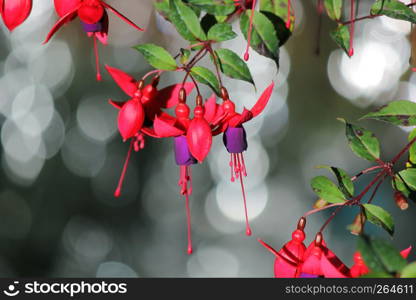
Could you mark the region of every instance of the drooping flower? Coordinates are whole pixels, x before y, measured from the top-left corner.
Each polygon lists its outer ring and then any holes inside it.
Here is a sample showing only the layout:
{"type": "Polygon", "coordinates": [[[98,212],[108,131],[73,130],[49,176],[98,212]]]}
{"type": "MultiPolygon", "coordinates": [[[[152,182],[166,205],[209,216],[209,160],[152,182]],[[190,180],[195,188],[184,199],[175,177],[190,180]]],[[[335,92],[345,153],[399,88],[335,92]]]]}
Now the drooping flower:
{"type": "MultiPolygon", "coordinates": [[[[153,126],[156,119],[161,118],[168,123],[176,120],[161,109],[174,107],[178,102],[178,91],[182,88],[182,84],[172,85],[161,90],[157,90],[159,78],[155,77],[151,84],[145,85],[143,80],[136,80],[128,74],[118,69],[108,66],[105,67],[114,80],[127,95],[132,98],[125,102],[109,101],[113,106],[119,109],[118,122],[119,131],[124,141],[131,139],[131,144],[129,148],[122,172],[115,194],[116,198],[120,196],[122,186],[132,150],[138,151],[144,148],[145,142],[144,134],[155,137],[153,126]]],[[[186,92],[191,92],[194,87],[194,83],[185,83],[183,86],[186,92]]]]}
{"type": "Polygon", "coordinates": [[[29,16],[32,9],[32,0],[0,0],[0,13],[2,17],[4,23],[9,30],[9,31],[13,31],[17,27],[23,23],[27,18],[29,16]]]}
{"type": "Polygon", "coordinates": [[[138,26],[118,11],[113,7],[102,0],[54,0],[55,9],[60,18],[50,31],[43,43],[47,43],[52,37],[62,26],[78,17],[79,17],[83,29],[87,34],[88,36],[93,38],[95,59],[96,59],[96,70],[97,80],[101,81],[101,76],[99,64],[99,57],[98,53],[97,40],[99,40],[102,44],[106,45],[108,36],[108,17],[107,10],[111,11],[118,17],[130,25],[138,30],[143,31],[143,29],[138,26]]]}
{"type": "Polygon", "coordinates": [[[243,153],[248,147],[245,128],[242,125],[260,114],[266,106],[272,94],[274,87],[273,81],[265,90],[251,110],[244,109],[242,113],[240,114],[235,111],[235,104],[230,99],[227,91],[223,87],[222,91],[223,103],[221,104],[222,110],[225,114],[225,118],[221,122],[219,130],[216,133],[224,132],[223,137],[223,141],[226,148],[230,155],[231,181],[233,182],[239,178],[243,196],[246,225],[246,234],[251,236],[251,230],[249,225],[247,207],[246,198],[243,179],[247,174],[243,153]]]}
{"type": "Polygon", "coordinates": [[[259,239],[259,241],[264,247],[270,251],[275,255],[274,270],[274,274],[276,278],[290,278],[299,277],[300,273],[300,268],[306,249],[306,247],[303,242],[305,239],[305,235],[304,230],[306,223],[306,218],[301,218],[298,223],[297,229],[292,233],[292,239],[288,242],[278,251],[277,251],[263,241],[259,239]]]}

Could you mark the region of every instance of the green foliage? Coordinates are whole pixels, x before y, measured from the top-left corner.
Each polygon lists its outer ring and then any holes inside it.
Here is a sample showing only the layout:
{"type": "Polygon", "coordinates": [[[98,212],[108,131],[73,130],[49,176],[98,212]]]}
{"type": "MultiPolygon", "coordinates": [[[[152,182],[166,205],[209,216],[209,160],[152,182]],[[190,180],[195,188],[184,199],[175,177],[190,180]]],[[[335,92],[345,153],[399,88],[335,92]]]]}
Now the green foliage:
{"type": "Polygon", "coordinates": [[[401,270],[401,278],[416,278],[416,262],[414,262],[409,264],[401,270]]]}
{"type": "Polygon", "coordinates": [[[210,14],[218,16],[225,16],[230,14],[234,12],[235,10],[235,6],[233,0],[188,0],[189,5],[192,6],[197,7],[202,10],[210,14]]]}
{"type": "Polygon", "coordinates": [[[350,34],[348,27],[345,25],[338,25],[338,27],[329,33],[331,37],[339,47],[349,56],[349,52],[350,34]]]}
{"type": "Polygon", "coordinates": [[[177,65],[174,59],[166,50],[159,46],[152,44],[144,44],[133,47],[137,50],[143,55],[147,62],[155,68],[163,70],[168,70],[172,71],[177,69],[177,65]]]}
{"type": "Polygon", "coordinates": [[[185,39],[189,41],[206,40],[206,36],[200,24],[198,17],[194,11],[180,0],[170,0],[170,9],[169,18],[176,28],[179,34],[185,39]]]}
{"type": "Polygon", "coordinates": [[[371,15],[384,15],[396,19],[408,21],[416,24],[416,13],[410,8],[406,6],[403,2],[396,0],[376,0],[371,9],[371,15]]]}
{"type": "Polygon", "coordinates": [[[196,66],[191,69],[191,74],[195,79],[196,80],[201,83],[207,85],[218,95],[220,95],[220,87],[219,82],[217,78],[213,73],[212,71],[204,67],[200,66],[196,66]]]}
{"type": "Polygon", "coordinates": [[[334,20],[338,20],[341,18],[343,1],[341,0],[324,0],[324,5],[326,10],[329,17],[334,20]]]}
{"type": "Polygon", "coordinates": [[[216,42],[220,42],[229,40],[234,39],[237,35],[234,31],[233,33],[232,27],[230,24],[222,23],[218,23],[211,27],[208,32],[208,39],[216,42]]]}
{"type": "Polygon", "coordinates": [[[215,51],[215,54],[219,61],[220,68],[223,73],[231,78],[238,79],[254,84],[254,82],[250,71],[246,63],[234,52],[228,49],[222,48],[215,51]]]}
{"type": "Polygon", "coordinates": [[[387,122],[391,123],[395,125],[408,126],[416,126],[416,103],[410,101],[402,100],[397,101],[393,101],[386,105],[381,107],[375,111],[367,114],[361,119],[373,119],[387,122]]]}
{"type": "Polygon", "coordinates": [[[352,181],[349,175],[343,169],[335,167],[324,165],[319,165],[321,166],[317,166],[317,168],[325,168],[331,171],[336,177],[338,181],[339,187],[343,193],[346,198],[350,198],[353,197],[354,193],[354,186],[352,181]]]}
{"type": "Polygon", "coordinates": [[[341,203],[346,201],[345,197],[343,193],[331,180],[324,176],[316,176],[318,177],[314,177],[311,181],[311,186],[313,190],[319,197],[328,202],[333,203],[341,203]]]}
{"type": "Polygon", "coordinates": [[[394,235],[394,222],[392,216],[385,210],[381,207],[376,205],[370,204],[363,204],[365,216],[366,216],[367,220],[376,225],[381,227],[387,231],[390,235],[394,235]]]}

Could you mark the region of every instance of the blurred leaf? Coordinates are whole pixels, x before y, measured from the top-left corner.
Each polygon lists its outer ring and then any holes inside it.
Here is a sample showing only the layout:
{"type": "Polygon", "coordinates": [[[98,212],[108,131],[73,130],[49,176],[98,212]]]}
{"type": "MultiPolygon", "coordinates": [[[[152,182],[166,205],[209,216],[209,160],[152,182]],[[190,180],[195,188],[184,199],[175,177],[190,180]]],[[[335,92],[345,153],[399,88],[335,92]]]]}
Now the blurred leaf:
{"type": "Polygon", "coordinates": [[[234,0],[188,0],[188,2],[191,6],[195,6],[205,11],[210,14],[215,15],[222,16],[226,16],[234,12],[235,10],[234,0]]]}
{"type": "Polygon", "coordinates": [[[349,52],[350,34],[348,27],[345,25],[338,25],[338,27],[334,30],[330,32],[330,36],[341,49],[349,56],[349,52]]]}
{"type": "MultiPolygon", "coordinates": [[[[404,180],[408,187],[414,190],[416,190],[416,168],[411,168],[400,171],[399,173],[402,179],[404,180]]],[[[396,180],[396,184],[400,184],[400,180],[396,180]]]]}
{"type": "Polygon", "coordinates": [[[228,49],[222,48],[215,51],[215,53],[219,61],[220,67],[222,72],[226,75],[232,78],[237,79],[243,80],[252,83],[254,86],[254,82],[252,76],[248,67],[246,63],[235,53],[228,49]]]}
{"type": "MultiPolygon", "coordinates": [[[[409,160],[411,163],[412,164],[416,164],[416,143],[413,143],[409,150],[409,160]]],[[[415,138],[416,138],[416,129],[415,127],[410,133],[408,137],[408,141],[410,142],[411,141],[415,138]]]]}
{"type": "Polygon", "coordinates": [[[414,262],[409,264],[401,270],[401,278],[416,278],[416,262],[414,262]]]}
{"type": "Polygon", "coordinates": [[[278,36],[279,43],[279,47],[283,46],[288,40],[290,37],[292,33],[286,26],[286,24],[284,20],[278,16],[270,12],[266,11],[261,11],[272,23],[278,36]]]}
{"type": "Polygon", "coordinates": [[[376,205],[370,204],[363,204],[365,214],[367,219],[372,223],[385,229],[390,235],[394,235],[394,222],[392,216],[385,210],[381,207],[376,205]]]}
{"type": "Polygon", "coordinates": [[[181,54],[180,61],[182,64],[186,64],[188,61],[191,54],[191,51],[187,49],[183,49],[183,48],[180,50],[181,54]]]}
{"type": "Polygon", "coordinates": [[[358,243],[357,248],[361,255],[367,267],[369,268],[370,272],[382,273],[386,273],[387,271],[380,259],[372,247],[370,238],[364,235],[360,235],[358,239],[358,243]]]}
{"type": "Polygon", "coordinates": [[[325,168],[333,172],[336,177],[338,181],[339,186],[342,192],[344,193],[345,197],[349,198],[353,197],[354,193],[354,186],[352,181],[349,175],[343,169],[326,165],[320,165],[316,167],[319,168],[325,168]]]}
{"type": "Polygon", "coordinates": [[[404,100],[400,100],[398,101],[393,101],[386,105],[381,107],[377,110],[373,112],[367,114],[360,119],[374,119],[391,123],[396,125],[405,126],[416,126],[416,103],[410,101],[404,100]]]}
{"type": "Polygon", "coordinates": [[[157,69],[164,70],[168,70],[172,71],[177,69],[177,65],[173,57],[163,48],[159,46],[152,44],[141,44],[143,45],[138,45],[134,47],[137,50],[142,54],[148,63],[157,69]]]}
{"type": "Polygon", "coordinates": [[[208,33],[208,39],[216,42],[220,42],[229,40],[234,39],[237,35],[234,31],[233,33],[232,27],[230,24],[220,23],[211,27],[208,33]]]}
{"type": "Polygon", "coordinates": [[[359,277],[361,278],[392,278],[394,277],[390,274],[383,272],[371,272],[362,276],[359,277]]]}
{"type": "Polygon", "coordinates": [[[416,24],[416,13],[410,8],[406,6],[403,2],[396,0],[378,0],[371,6],[371,15],[384,15],[396,19],[402,20],[409,21],[416,24]]]}
{"type": "Polygon", "coordinates": [[[343,1],[341,0],[324,0],[324,5],[326,10],[329,17],[334,20],[338,20],[341,18],[343,1]]]}
{"type": "Polygon", "coordinates": [[[191,69],[191,74],[195,79],[196,80],[201,83],[207,85],[218,95],[220,95],[220,87],[219,82],[217,78],[212,71],[204,67],[198,66],[196,66],[191,69]]]}
{"type": "MultiPolygon", "coordinates": [[[[255,11],[253,19],[253,24],[250,47],[260,54],[274,60],[277,66],[279,65],[279,44],[278,35],[273,24],[263,13],[255,11]]],[[[251,10],[247,10],[240,16],[240,27],[243,34],[247,40],[249,28],[249,21],[251,13],[251,10]]]]}
{"type": "MultiPolygon", "coordinates": [[[[286,0],[260,0],[260,11],[265,12],[269,12],[279,17],[280,19],[287,20],[288,14],[288,1],[286,0]]],[[[289,29],[287,29],[285,25],[286,30],[293,31],[294,28],[295,18],[293,6],[290,11],[291,25],[289,29]]],[[[286,21],[282,21],[285,23],[286,25],[286,21]]]]}
{"type": "Polygon", "coordinates": [[[372,239],[371,244],[374,251],[386,269],[390,273],[399,272],[405,267],[407,263],[400,253],[391,243],[381,239],[372,239]]]}
{"type": "Polygon", "coordinates": [[[169,0],[159,0],[155,2],[154,1],[154,6],[157,11],[164,17],[167,18],[170,12],[170,7],[169,0]]]}
{"type": "Polygon", "coordinates": [[[170,0],[170,5],[171,11],[169,15],[169,18],[176,28],[179,34],[184,38],[189,41],[206,40],[206,36],[201,26],[198,18],[195,12],[189,7],[180,0],[170,0]]]}
{"type": "Polygon", "coordinates": [[[365,159],[370,161],[374,161],[379,158],[380,154],[380,146],[378,140],[373,133],[365,129],[351,124],[342,119],[338,119],[346,124],[346,136],[350,147],[353,152],[358,156],[365,159]]]}
{"type": "Polygon", "coordinates": [[[341,203],[346,201],[344,195],[338,188],[331,180],[324,176],[316,176],[318,177],[314,177],[311,181],[311,186],[314,192],[321,198],[328,202],[333,203],[341,203]]]}

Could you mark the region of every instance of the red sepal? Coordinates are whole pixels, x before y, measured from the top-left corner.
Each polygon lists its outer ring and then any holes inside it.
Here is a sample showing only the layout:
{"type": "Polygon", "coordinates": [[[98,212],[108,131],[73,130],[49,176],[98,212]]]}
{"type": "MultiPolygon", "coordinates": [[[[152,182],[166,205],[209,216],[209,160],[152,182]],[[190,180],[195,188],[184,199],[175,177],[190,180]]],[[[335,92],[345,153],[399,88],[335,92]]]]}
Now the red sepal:
{"type": "Polygon", "coordinates": [[[32,8],[32,0],[2,0],[2,16],[4,23],[9,30],[12,31],[26,20],[30,13],[32,8]]]}
{"type": "Polygon", "coordinates": [[[133,97],[134,97],[136,92],[138,89],[137,81],[131,76],[123,71],[113,67],[106,65],[105,67],[113,79],[117,84],[128,96],[133,97]]]}

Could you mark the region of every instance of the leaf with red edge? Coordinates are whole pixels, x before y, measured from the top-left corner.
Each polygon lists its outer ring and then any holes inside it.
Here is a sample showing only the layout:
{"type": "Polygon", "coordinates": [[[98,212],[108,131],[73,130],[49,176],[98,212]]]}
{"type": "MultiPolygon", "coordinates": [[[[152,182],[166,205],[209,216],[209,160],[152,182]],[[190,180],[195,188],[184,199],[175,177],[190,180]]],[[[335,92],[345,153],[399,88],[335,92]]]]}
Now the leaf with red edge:
{"type": "MultiPolygon", "coordinates": [[[[166,108],[170,108],[174,106],[176,106],[179,101],[179,92],[182,87],[182,84],[177,84],[165,88],[159,91],[157,95],[157,100],[161,103],[161,107],[166,108]]],[[[186,82],[183,86],[188,96],[191,93],[195,86],[193,82],[186,82]]]]}
{"type": "Polygon", "coordinates": [[[272,82],[264,91],[256,103],[252,108],[250,111],[252,112],[253,116],[254,117],[255,117],[261,113],[263,111],[267,104],[273,92],[274,86],[274,82],[272,82]]]}
{"type": "Polygon", "coordinates": [[[134,95],[138,89],[137,81],[131,76],[123,71],[113,67],[106,65],[105,67],[113,79],[117,84],[125,93],[131,97],[134,97],[134,95]]]}
{"type": "Polygon", "coordinates": [[[205,112],[204,117],[209,124],[214,120],[216,113],[218,105],[216,102],[216,97],[214,93],[204,104],[205,112]]]}
{"type": "Polygon", "coordinates": [[[118,119],[118,127],[119,131],[123,138],[124,141],[134,136],[142,127],[144,120],[145,114],[141,102],[133,99],[125,103],[119,112],[118,119]]]}
{"type": "Polygon", "coordinates": [[[54,0],[54,3],[55,9],[58,15],[61,17],[65,16],[68,12],[72,11],[76,8],[78,7],[81,2],[81,0],[54,0]]]}
{"type": "Polygon", "coordinates": [[[157,117],[156,117],[153,124],[155,133],[156,133],[158,137],[172,137],[179,136],[184,134],[184,131],[181,130],[165,122],[157,117]]]}
{"type": "Polygon", "coordinates": [[[203,161],[208,155],[212,145],[212,136],[211,129],[208,123],[205,119],[201,118],[194,118],[190,123],[187,133],[187,140],[189,148],[191,153],[199,162],[203,162],[203,161]]]}
{"type": "Polygon", "coordinates": [[[43,44],[46,44],[59,29],[68,22],[72,20],[73,17],[79,6],[75,8],[74,7],[73,11],[70,11],[65,15],[58,20],[52,28],[48,34],[43,44]]]}
{"type": "Polygon", "coordinates": [[[26,20],[30,13],[32,8],[32,0],[3,0],[2,9],[2,16],[4,23],[9,30],[12,31],[26,20]]]}

